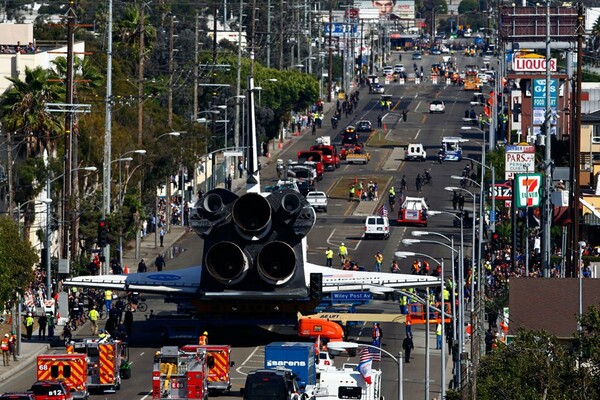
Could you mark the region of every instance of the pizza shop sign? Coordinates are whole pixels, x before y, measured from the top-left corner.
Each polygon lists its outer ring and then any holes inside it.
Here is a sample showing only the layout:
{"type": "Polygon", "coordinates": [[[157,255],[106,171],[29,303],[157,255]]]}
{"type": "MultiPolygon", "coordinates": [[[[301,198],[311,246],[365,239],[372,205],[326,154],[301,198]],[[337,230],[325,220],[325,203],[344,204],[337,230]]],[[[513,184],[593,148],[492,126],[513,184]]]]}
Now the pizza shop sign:
{"type": "MultiPolygon", "coordinates": [[[[543,56],[535,55],[527,55],[529,56],[514,57],[512,65],[513,71],[526,72],[546,72],[546,60],[543,56]]],[[[550,61],[550,71],[555,72],[557,69],[557,59],[553,58],[550,61]]]]}

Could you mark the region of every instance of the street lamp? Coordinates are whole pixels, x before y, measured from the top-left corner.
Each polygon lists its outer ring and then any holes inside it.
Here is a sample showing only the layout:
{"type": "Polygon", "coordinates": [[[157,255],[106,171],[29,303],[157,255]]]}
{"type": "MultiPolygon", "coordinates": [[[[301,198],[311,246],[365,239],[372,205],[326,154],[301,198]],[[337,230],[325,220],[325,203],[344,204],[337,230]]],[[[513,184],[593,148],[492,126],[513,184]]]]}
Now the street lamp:
{"type": "MultiPolygon", "coordinates": [[[[458,280],[459,284],[454,283],[458,288],[459,304],[457,329],[455,329],[456,333],[458,336],[458,346],[459,346],[457,367],[455,369],[456,378],[455,381],[455,387],[462,388],[462,373],[460,365],[461,355],[464,350],[464,249],[463,214],[457,215],[453,213],[445,211],[428,210],[428,215],[431,216],[446,214],[460,220],[460,251],[458,252],[459,256],[459,275],[458,280]]],[[[453,305],[455,308],[455,300],[453,300],[453,305]]],[[[451,242],[452,250],[453,248],[453,242],[451,242]]],[[[454,272],[454,265],[453,267],[453,274],[454,272]]]]}
{"type": "MultiPolygon", "coordinates": [[[[445,372],[446,356],[444,346],[443,344],[445,339],[445,316],[446,318],[444,291],[445,293],[444,280],[444,266],[443,257],[440,262],[436,258],[424,253],[401,251],[395,252],[395,256],[400,257],[423,256],[437,263],[441,268],[440,284],[441,304],[440,310],[441,320],[441,334],[442,338],[441,353],[441,399],[445,398],[446,373],[445,372]]],[[[429,399],[430,387],[430,360],[429,337],[430,311],[431,306],[429,297],[429,293],[426,293],[425,306],[426,304],[426,333],[425,340],[426,356],[425,399],[429,399]]],[[[409,245],[415,243],[410,239],[404,239],[402,242],[409,245]]]]}
{"type": "MultiPolygon", "coordinates": [[[[442,318],[441,323],[442,348],[441,349],[441,384],[442,400],[445,396],[445,350],[443,345],[443,341],[445,336],[445,311],[444,288],[444,268],[443,257],[441,262],[435,258],[424,253],[416,253],[399,251],[394,254],[399,257],[413,255],[419,255],[424,256],[434,261],[441,267],[440,286],[442,302],[441,303],[441,314],[442,318]]],[[[429,294],[427,291],[426,296],[426,324],[425,346],[426,350],[425,381],[425,399],[429,399],[430,385],[430,367],[429,369],[430,353],[429,345],[430,303],[429,294]]],[[[416,243],[429,243],[438,244],[450,248],[449,246],[440,242],[434,241],[414,239],[403,239],[402,244],[409,246],[416,243]]]]}
{"type": "Polygon", "coordinates": [[[397,357],[392,354],[386,350],[382,348],[372,345],[352,342],[336,341],[332,341],[327,344],[328,349],[340,351],[351,349],[356,349],[360,346],[379,351],[389,356],[393,361],[397,363],[398,367],[398,400],[403,400],[403,379],[402,356],[402,352],[399,352],[397,357]]]}
{"type": "Polygon", "coordinates": [[[230,97],[225,100],[225,104],[217,106],[218,109],[225,110],[225,131],[224,140],[225,146],[223,147],[227,147],[228,143],[227,137],[228,133],[228,102],[233,99],[238,99],[243,100],[247,97],[244,95],[240,95],[238,96],[234,96],[230,97]]]}
{"type": "Polygon", "coordinates": [[[49,245],[49,235],[50,225],[49,221],[50,211],[50,206],[52,202],[52,199],[48,197],[49,198],[33,199],[29,200],[23,203],[18,203],[17,207],[18,215],[18,220],[19,232],[22,239],[23,233],[21,227],[21,208],[29,203],[35,202],[47,205],[46,206],[46,218],[45,237],[46,257],[45,261],[46,265],[46,289],[47,299],[51,299],[51,271],[49,259],[50,250],[49,245]]]}
{"type": "MultiPolygon", "coordinates": [[[[158,226],[159,222],[158,209],[159,202],[158,200],[158,196],[156,196],[155,203],[155,224],[154,228],[155,238],[155,248],[159,247],[158,246],[158,226]]],[[[166,209],[165,208],[166,216],[167,224],[168,222],[168,217],[169,207],[168,207],[170,195],[170,183],[167,177],[166,209]]],[[[160,135],[156,138],[156,142],[157,141],[164,137],[168,136],[175,137],[179,137],[184,132],[176,131],[171,131],[173,132],[168,132],[160,135]]],[[[207,111],[202,111],[198,113],[206,112],[207,111]]]]}

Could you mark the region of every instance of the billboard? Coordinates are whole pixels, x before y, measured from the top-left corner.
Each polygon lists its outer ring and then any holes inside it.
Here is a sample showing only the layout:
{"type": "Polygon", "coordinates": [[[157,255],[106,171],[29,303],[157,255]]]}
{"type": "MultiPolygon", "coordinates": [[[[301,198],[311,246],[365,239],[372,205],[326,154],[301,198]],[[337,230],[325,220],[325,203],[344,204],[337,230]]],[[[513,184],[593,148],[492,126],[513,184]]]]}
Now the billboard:
{"type": "MultiPolygon", "coordinates": [[[[546,80],[542,78],[543,79],[533,79],[533,108],[546,108],[546,80]]],[[[550,107],[557,107],[558,87],[558,79],[550,79],[550,107]]]]}
{"type": "Polygon", "coordinates": [[[514,145],[505,146],[505,179],[510,180],[514,179],[516,174],[532,172],[535,170],[535,147],[527,145],[520,146],[520,145],[512,146],[514,145]]]}
{"type": "Polygon", "coordinates": [[[414,19],[415,15],[415,0],[360,0],[354,1],[354,5],[359,9],[359,17],[362,19],[376,19],[393,14],[397,17],[403,19],[414,19]]]}
{"type": "Polygon", "coordinates": [[[539,207],[541,199],[542,174],[536,173],[532,173],[530,174],[518,174],[515,176],[516,196],[516,205],[518,208],[529,207],[539,207]]]}

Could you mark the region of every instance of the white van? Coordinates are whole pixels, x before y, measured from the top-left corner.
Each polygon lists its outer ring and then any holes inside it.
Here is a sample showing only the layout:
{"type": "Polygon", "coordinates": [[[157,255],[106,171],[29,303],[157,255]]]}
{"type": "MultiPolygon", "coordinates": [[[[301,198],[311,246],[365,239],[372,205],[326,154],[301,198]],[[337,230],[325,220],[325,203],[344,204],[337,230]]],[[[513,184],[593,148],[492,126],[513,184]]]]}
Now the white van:
{"type": "Polygon", "coordinates": [[[390,226],[388,217],[376,215],[366,217],[365,224],[365,229],[364,238],[367,239],[371,237],[380,237],[384,239],[388,239],[390,235],[390,226]]]}
{"type": "Polygon", "coordinates": [[[405,153],[405,160],[415,160],[426,161],[427,155],[425,150],[422,144],[418,143],[414,143],[416,144],[409,144],[405,153]]]}

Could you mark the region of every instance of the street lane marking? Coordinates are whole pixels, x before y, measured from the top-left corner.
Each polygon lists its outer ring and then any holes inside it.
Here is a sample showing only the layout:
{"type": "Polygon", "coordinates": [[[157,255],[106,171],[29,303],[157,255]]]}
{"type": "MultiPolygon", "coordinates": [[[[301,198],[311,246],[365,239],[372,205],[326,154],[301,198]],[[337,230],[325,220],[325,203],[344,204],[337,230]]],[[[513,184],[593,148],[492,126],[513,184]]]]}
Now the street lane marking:
{"type": "Polygon", "coordinates": [[[417,105],[414,110],[414,112],[418,112],[417,111],[422,102],[420,100],[417,104],[417,105]]]}
{"type": "Polygon", "coordinates": [[[421,131],[421,129],[418,129],[418,130],[414,139],[415,141],[417,139],[421,131]]]}
{"type": "Polygon", "coordinates": [[[236,370],[239,374],[243,375],[247,375],[247,373],[242,372],[241,369],[244,368],[245,364],[249,363],[250,359],[254,357],[255,353],[260,350],[260,347],[258,346],[254,348],[254,349],[249,355],[236,370]]]}
{"type": "Polygon", "coordinates": [[[150,392],[148,393],[141,398],[140,400],[144,400],[150,396],[151,394],[152,396],[152,392],[150,392]]]}

